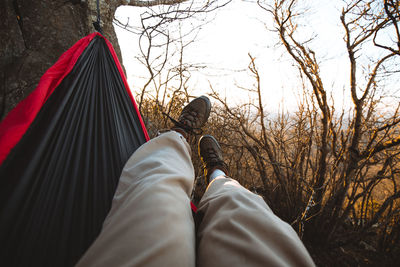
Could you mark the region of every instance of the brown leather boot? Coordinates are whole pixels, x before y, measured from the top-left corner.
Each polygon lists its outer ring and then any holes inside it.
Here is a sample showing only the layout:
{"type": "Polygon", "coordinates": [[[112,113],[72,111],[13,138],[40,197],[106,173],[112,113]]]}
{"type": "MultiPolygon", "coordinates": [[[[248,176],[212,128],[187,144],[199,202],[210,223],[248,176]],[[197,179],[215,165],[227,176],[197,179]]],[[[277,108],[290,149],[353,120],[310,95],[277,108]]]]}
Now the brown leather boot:
{"type": "Polygon", "coordinates": [[[189,104],[184,107],[179,117],[178,121],[173,120],[175,126],[171,129],[180,133],[188,140],[192,134],[201,134],[201,128],[207,121],[210,114],[211,108],[211,103],[208,97],[204,96],[200,96],[191,101],[189,104]]]}
{"type": "Polygon", "coordinates": [[[223,161],[223,157],[221,148],[218,142],[213,136],[209,135],[205,135],[200,138],[198,145],[198,152],[204,167],[204,174],[206,178],[206,182],[208,185],[210,176],[214,170],[219,169],[229,176],[229,170],[227,164],[223,161]]]}

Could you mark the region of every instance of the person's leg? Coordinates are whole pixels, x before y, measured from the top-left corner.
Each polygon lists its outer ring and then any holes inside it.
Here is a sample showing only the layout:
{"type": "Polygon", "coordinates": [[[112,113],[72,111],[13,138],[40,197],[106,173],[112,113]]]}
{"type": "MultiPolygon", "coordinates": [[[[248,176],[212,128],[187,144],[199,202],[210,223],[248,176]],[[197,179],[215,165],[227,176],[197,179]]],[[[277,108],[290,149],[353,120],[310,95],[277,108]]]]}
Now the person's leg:
{"type": "Polygon", "coordinates": [[[201,127],[207,120],[210,108],[208,99],[201,99],[197,98],[183,110],[178,123],[171,131],[151,140],[142,146],[133,154],[124,167],[112,204],[112,208],[105,221],[101,233],[76,266],[114,266],[195,266],[195,232],[189,197],[192,190],[194,175],[190,147],[185,138],[191,135],[186,133],[193,127],[201,127]],[[193,114],[193,104],[195,110],[202,114],[200,122],[191,117],[188,122],[184,121],[185,114],[193,114]],[[181,129],[182,124],[188,126],[181,129]]]}
{"type": "Polygon", "coordinates": [[[236,181],[225,175],[220,175],[214,179],[213,175],[214,171],[206,171],[211,169],[222,171],[227,174],[226,165],[221,167],[215,162],[222,161],[220,148],[216,140],[209,136],[205,136],[200,141],[199,148],[201,157],[205,165],[207,180],[212,178],[206,192],[200,202],[198,209],[197,250],[197,267],[226,266],[314,266],[313,262],[307,251],[295,232],[290,226],[275,215],[261,197],[245,189],[236,181]]]}

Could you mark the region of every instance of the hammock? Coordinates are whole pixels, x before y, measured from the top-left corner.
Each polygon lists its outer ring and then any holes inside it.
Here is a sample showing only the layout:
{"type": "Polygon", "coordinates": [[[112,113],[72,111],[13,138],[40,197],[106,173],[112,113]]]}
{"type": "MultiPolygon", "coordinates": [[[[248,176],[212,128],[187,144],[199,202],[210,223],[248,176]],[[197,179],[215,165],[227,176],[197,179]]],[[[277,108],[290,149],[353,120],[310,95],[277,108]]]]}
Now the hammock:
{"type": "Polygon", "coordinates": [[[134,151],[149,138],[117,57],[110,43],[100,33],[93,33],[82,39],[62,55],[56,63],[42,77],[37,88],[11,112],[0,124],[0,232],[0,259],[2,266],[71,266],[75,264],[99,234],[104,220],[109,210],[123,166],[134,151]]]}

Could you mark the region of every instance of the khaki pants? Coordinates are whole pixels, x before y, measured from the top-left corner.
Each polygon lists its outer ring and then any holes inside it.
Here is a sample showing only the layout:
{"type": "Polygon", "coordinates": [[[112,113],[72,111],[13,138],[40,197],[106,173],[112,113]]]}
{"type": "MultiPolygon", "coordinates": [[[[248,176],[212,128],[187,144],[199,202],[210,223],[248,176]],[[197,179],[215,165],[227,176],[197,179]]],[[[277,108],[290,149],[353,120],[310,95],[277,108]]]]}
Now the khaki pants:
{"type": "Polygon", "coordinates": [[[190,205],[190,195],[193,185],[194,171],[190,156],[191,152],[186,140],[175,132],[171,131],[151,140],[139,148],[131,157],[124,167],[113,201],[111,210],[103,224],[103,228],[99,236],[78,263],[77,266],[158,266],[231,266],[313,266],[313,262],[305,248],[292,228],[273,214],[262,198],[245,189],[234,180],[226,177],[217,178],[210,184],[199,205],[198,216],[200,217],[196,236],[195,228],[190,205]]]}

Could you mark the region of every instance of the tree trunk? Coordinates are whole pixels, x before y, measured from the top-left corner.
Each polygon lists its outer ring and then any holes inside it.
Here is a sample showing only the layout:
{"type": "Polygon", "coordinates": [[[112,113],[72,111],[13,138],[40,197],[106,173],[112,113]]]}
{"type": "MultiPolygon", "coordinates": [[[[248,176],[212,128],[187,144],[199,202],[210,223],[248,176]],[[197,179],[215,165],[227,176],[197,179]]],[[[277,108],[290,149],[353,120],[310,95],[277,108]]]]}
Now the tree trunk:
{"type": "MultiPolygon", "coordinates": [[[[3,119],[6,114],[35,88],[44,72],[57,61],[61,54],[81,38],[94,31],[92,22],[96,20],[97,9],[95,0],[5,0],[0,2],[0,119],[3,119]]],[[[101,19],[104,35],[113,45],[121,61],[120,51],[112,23],[115,11],[120,2],[112,0],[100,0],[100,7],[101,19]]]]}

